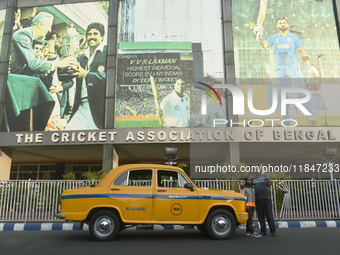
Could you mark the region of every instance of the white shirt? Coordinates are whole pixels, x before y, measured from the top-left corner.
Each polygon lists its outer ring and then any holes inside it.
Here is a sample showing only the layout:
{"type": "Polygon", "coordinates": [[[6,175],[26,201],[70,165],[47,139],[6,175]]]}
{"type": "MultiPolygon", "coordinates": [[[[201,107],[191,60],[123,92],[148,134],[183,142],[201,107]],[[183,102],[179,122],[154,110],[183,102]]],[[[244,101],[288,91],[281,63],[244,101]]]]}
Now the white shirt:
{"type": "Polygon", "coordinates": [[[189,127],[190,107],[190,103],[189,99],[186,94],[183,94],[183,98],[180,98],[174,89],[171,93],[164,98],[161,103],[160,106],[163,112],[164,118],[164,126],[167,127],[189,127]]]}
{"type": "Polygon", "coordinates": [[[103,52],[104,47],[104,43],[102,41],[102,43],[98,45],[95,51],[90,58],[90,47],[89,47],[84,51],[84,55],[88,58],[88,68],[90,67],[94,58],[94,55],[95,57],[97,51],[103,52]]]}

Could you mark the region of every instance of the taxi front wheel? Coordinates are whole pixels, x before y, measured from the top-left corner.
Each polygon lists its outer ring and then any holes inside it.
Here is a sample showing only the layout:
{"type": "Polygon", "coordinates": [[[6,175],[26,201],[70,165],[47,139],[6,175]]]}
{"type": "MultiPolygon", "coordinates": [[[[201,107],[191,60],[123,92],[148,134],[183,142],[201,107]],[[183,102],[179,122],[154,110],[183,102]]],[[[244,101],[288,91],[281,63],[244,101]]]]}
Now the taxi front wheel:
{"type": "Polygon", "coordinates": [[[205,223],[207,232],[211,238],[218,240],[223,240],[231,238],[234,233],[236,229],[236,222],[234,217],[228,210],[222,209],[217,209],[211,212],[210,212],[207,218],[205,223]]]}
{"type": "Polygon", "coordinates": [[[117,215],[111,211],[105,210],[97,212],[93,215],[90,221],[89,230],[91,235],[95,240],[100,241],[109,241],[114,239],[120,231],[121,227],[120,228],[121,223],[117,215]]]}

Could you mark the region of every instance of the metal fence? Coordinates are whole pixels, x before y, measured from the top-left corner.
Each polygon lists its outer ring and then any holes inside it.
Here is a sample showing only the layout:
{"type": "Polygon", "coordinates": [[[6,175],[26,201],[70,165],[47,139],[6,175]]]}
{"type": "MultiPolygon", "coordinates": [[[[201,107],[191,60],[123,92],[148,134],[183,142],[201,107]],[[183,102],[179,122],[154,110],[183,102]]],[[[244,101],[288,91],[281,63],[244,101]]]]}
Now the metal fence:
{"type": "Polygon", "coordinates": [[[340,181],[320,180],[317,181],[313,180],[305,180],[303,181],[286,181],[278,183],[277,188],[282,191],[280,193],[284,192],[284,195],[280,202],[282,201],[279,218],[286,219],[339,219],[340,215],[339,199],[340,181]]]}
{"type": "Polygon", "coordinates": [[[95,180],[91,181],[85,180],[64,180],[60,181],[26,180],[24,181],[11,180],[7,181],[0,181],[0,221],[52,221],[57,220],[54,216],[57,210],[58,202],[58,196],[64,189],[73,189],[92,185],[100,182],[95,180]]]}
{"type": "MultiPolygon", "coordinates": [[[[287,180],[283,181],[273,180],[270,188],[273,205],[274,216],[276,220],[307,219],[340,219],[340,214],[339,198],[340,190],[340,181],[334,180],[287,180]]],[[[25,222],[30,221],[54,221],[58,220],[54,216],[58,208],[58,196],[63,190],[83,187],[98,183],[98,180],[67,180],[55,181],[29,180],[21,181],[11,180],[9,181],[0,181],[0,221],[21,221],[25,222]]],[[[226,190],[232,190],[238,193],[242,181],[234,180],[193,180],[198,187],[205,188],[210,188],[226,190]]]]}

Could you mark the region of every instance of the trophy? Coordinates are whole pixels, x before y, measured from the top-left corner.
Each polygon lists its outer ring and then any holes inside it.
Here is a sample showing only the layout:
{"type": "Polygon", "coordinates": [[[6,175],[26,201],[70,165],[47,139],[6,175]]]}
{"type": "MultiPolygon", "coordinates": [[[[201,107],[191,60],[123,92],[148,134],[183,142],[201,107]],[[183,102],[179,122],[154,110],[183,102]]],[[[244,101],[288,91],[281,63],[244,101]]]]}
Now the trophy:
{"type": "MultiPolygon", "coordinates": [[[[73,23],[71,23],[71,24],[64,36],[61,37],[62,50],[61,48],[61,50],[63,57],[75,56],[76,58],[76,55],[79,51],[81,47],[86,41],[86,37],[82,35],[80,35],[74,27],[73,23]]],[[[69,68],[62,68],[59,72],[59,76],[67,76],[75,72],[72,68],[68,67],[69,68]]]]}

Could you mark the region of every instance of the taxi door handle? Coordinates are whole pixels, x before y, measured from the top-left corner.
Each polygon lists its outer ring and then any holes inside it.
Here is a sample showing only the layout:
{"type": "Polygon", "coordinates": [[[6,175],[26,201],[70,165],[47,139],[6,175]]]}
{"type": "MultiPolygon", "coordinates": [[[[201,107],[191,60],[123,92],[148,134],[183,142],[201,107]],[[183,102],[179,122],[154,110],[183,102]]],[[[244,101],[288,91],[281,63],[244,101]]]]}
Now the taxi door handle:
{"type": "Polygon", "coordinates": [[[157,190],[157,192],[168,192],[165,190],[157,190]]]}
{"type": "Polygon", "coordinates": [[[115,188],[113,188],[109,190],[113,191],[119,191],[121,189],[115,188]]]}

